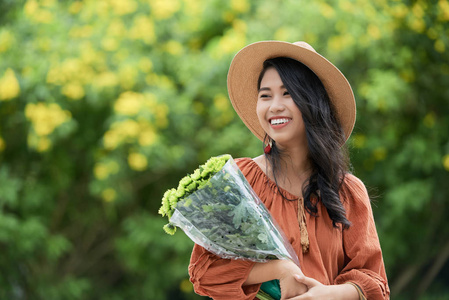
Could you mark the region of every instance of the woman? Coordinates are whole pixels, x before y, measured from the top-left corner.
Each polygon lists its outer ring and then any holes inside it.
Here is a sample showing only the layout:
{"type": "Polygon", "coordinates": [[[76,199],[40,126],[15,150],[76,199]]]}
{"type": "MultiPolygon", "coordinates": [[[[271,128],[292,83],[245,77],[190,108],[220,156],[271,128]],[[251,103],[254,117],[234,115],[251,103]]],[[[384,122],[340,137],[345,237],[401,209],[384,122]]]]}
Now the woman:
{"type": "Polygon", "coordinates": [[[343,147],[353,129],[355,121],[355,102],[351,87],[345,77],[337,68],[304,42],[292,43],[273,41],[253,43],[241,50],[232,61],[228,75],[228,91],[232,104],[242,120],[253,133],[266,144],[263,155],[253,159],[245,158],[235,160],[245,176],[289,239],[299,258],[300,268],[288,260],[276,260],[265,263],[221,259],[196,244],[192,253],[189,273],[196,292],[217,299],[255,299],[262,285],[262,289],[273,280],[279,280],[280,287],[283,299],[389,299],[389,290],[381,251],[368,195],[363,183],[349,172],[349,161],[343,147]]]}

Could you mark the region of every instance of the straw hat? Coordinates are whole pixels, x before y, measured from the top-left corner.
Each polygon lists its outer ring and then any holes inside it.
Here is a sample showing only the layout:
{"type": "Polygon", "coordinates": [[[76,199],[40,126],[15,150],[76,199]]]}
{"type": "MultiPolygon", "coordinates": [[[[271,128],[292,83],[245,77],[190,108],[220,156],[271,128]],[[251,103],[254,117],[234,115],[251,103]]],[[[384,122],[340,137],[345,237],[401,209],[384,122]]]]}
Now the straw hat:
{"type": "Polygon", "coordinates": [[[342,73],[330,62],[325,58],[316,52],[310,45],[305,42],[300,42],[292,43],[277,41],[263,41],[248,45],[237,53],[231,63],[227,79],[228,93],[233,106],[235,110],[245,124],[253,133],[257,137],[263,141],[265,133],[260,124],[256,112],[256,107],[258,95],[257,84],[259,75],[263,68],[263,62],[268,59],[278,57],[288,57],[296,60],[304,64],[316,74],[323,84],[334,107],[345,134],[345,141],[349,138],[355,124],[356,108],[354,96],[350,84],[342,73]]]}

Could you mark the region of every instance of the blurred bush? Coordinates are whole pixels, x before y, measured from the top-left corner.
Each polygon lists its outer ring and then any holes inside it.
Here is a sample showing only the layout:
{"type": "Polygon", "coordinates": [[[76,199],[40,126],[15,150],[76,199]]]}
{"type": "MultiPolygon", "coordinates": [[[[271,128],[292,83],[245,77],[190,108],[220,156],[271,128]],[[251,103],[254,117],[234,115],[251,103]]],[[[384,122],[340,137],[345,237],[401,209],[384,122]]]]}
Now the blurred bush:
{"type": "Polygon", "coordinates": [[[245,45],[259,40],[276,39],[290,41],[305,40],[339,67],[352,84],[358,104],[358,120],[350,142],[355,173],[370,187],[375,187],[373,206],[394,299],[440,299],[448,295],[449,226],[445,224],[449,194],[445,186],[449,180],[449,91],[447,87],[449,80],[449,5],[448,1],[377,1],[373,3],[358,0],[320,1],[295,1],[105,0],[65,1],[48,0],[8,1],[0,1],[0,208],[0,299],[197,299],[188,280],[187,266],[192,244],[183,234],[168,238],[162,231],[163,219],[156,215],[162,193],[195,167],[214,154],[231,153],[234,157],[259,155],[262,147],[236,116],[227,98],[226,73],[233,55],[245,45]]]}

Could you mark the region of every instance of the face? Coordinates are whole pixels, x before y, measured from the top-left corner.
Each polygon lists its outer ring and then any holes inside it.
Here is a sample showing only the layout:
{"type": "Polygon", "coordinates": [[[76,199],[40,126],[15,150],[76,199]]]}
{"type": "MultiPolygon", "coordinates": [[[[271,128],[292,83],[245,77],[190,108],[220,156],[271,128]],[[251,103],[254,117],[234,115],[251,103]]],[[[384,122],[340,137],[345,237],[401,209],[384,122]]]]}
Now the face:
{"type": "Polygon", "coordinates": [[[280,149],[287,149],[291,147],[303,147],[307,145],[304,122],[300,110],[294,102],[284,85],[278,73],[275,68],[268,68],[261,81],[260,88],[258,93],[257,110],[258,119],[262,127],[269,137],[274,140],[280,149]]]}

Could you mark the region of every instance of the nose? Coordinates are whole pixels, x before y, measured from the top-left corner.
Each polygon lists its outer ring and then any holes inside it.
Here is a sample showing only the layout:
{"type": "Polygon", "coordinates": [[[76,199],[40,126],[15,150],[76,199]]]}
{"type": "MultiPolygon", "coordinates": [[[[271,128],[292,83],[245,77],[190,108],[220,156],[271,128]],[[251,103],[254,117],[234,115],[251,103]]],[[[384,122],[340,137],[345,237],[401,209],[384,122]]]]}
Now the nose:
{"type": "Polygon", "coordinates": [[[276,96],[273,96],[270,107],[270,112],[274,113],[279,112],[285,110],[285,106],[282,100],[282,97],[278,95],[274,95],[276,96]]]}

